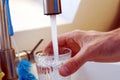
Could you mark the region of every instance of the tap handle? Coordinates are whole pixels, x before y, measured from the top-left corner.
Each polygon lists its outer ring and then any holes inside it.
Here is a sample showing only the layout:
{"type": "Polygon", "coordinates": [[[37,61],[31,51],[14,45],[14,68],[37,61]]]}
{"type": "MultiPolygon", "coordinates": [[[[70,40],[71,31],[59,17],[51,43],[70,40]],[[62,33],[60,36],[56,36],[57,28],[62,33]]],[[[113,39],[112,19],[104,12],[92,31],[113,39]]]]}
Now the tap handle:
{"type": "Polygon", "coordinates": [[[9,4],[9,0],[5,0],[6,8],[7,15],[8,23],[8,27],[9,35],[12,36],[14,35],[13,27],[11,19],[10,11],[9,4]]]}

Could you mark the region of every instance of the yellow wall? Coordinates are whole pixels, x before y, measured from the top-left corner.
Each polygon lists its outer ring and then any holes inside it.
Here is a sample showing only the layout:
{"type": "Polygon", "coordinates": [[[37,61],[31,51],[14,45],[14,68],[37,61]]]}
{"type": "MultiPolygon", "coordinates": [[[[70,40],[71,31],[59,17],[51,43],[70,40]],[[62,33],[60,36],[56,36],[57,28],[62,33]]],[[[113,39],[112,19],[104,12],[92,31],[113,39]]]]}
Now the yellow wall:
{"type": "MultiPolygon", "coordinates": [[[[78,11],[73,22],[73,23],[65,25],[62,25],[58,26],[58,33],[60,34],[66,32],[71,31],[75,29],[88,30],[94,30],[103,31],[107,31],[112,23],[115,17],[115,16],[117,13],[118,6],[120,2],[120,0],[82,0],[79,7],[78,11]]],[[[24,31],[18,32],[15,33],[15,38],[18,48],[20,51],[25,49],[30,50],[31,50],[36,43],[42,38],[45,40],[43,42],[38,49],[39,50],[43,49],[45,45],[46,45],[51,38],[51,36],[50,27],[46,27],[48,28],[44,28],[35,30],[24,31]]]]}

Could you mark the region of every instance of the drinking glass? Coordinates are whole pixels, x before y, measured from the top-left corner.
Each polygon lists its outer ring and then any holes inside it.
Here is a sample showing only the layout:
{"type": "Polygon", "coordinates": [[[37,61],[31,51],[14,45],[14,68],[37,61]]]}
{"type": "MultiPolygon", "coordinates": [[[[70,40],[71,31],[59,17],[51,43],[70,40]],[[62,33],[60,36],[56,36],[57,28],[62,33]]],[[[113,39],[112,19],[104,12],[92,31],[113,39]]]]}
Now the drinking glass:
{"type": "Polygon", "coordinates": [[[39,52],[34,54],[34,57],[36,64],[38,75],[39,80],[71,80],[71,76],[66,77],[62,77],[59,73],[59,67],[71,57],[71,52],[72,54],[71,49],[67,48],[63,48],[59,50],[59,60],[57,61],[55,60],[53,55],[49,55],[45,54],[47,55],[41,55],[43,54],[39,52]]]}

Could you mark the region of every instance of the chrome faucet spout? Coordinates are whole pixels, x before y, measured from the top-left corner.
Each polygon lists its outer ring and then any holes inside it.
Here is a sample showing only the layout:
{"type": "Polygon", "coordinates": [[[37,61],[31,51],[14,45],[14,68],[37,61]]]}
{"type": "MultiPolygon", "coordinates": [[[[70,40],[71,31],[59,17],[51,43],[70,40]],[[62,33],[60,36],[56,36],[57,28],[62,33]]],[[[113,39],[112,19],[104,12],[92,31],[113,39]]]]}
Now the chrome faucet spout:
{"type": "Polygon", "coordinates": [[[62,12],[61,7],[61,0],[43,0],[44,14],[47,15],[51,15],[60,14],[62,12]]]}

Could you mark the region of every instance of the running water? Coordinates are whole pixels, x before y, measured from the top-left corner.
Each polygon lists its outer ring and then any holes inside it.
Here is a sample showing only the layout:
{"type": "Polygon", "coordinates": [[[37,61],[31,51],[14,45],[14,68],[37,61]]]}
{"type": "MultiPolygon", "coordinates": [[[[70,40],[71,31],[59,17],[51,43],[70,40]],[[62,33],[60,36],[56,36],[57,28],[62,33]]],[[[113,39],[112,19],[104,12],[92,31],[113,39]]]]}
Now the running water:
{"type": "Polygon", "coordinates": [[[50,15],[51,25],[52,39],[53,48],[54,54],[54,58],[57,63],[59,61],[59,57],[58,46],[57,33],[56,19],[56,15],[50,15]]]}
{"type": "Polygon", "coordinates": [[[58,45],[57,32],[56,19],[56,15],[50,15],[51,25],[52,40],[53,48],[53,54],[54,52],[53,56],[54,54],[53,58],[52,56],[44,56],[38,55],[41,53],[37,53],[34,55],[36,63],[37,63],[37,67],[38,75],[39,80],[71,80],[71,77],[70,76],[66,77],[62,77],[59,73],[59,68],[65,61],[69,59],[71,55],[71,51],[68,49],[66,48],[62,50],[68,50],[66,51],[60,52],[62,53],[69,54],[67,55],[59,55],[58,45]]]}

